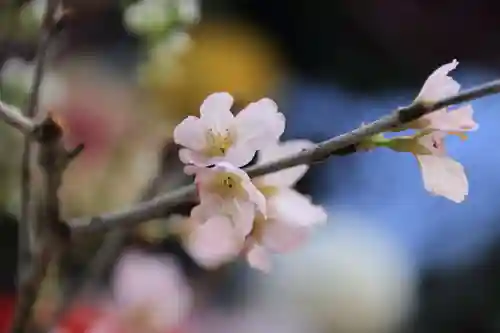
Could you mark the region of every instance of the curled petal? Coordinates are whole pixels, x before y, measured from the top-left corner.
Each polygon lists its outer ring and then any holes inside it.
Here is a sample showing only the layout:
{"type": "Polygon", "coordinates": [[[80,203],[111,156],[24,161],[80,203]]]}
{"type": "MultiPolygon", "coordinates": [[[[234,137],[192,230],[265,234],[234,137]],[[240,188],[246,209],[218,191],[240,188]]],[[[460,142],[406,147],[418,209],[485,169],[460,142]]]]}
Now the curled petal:
{"type": "Polygon", "coordinates": [[[243,247],[244,238],[239,236],[235,231],[229,218],[222,216],[216,216],[209,219],[198,227],[188,237],[186,246],[189,253],[199,264],[207,268],[215,268],[236,258],[239,254],[243,247]]]}
{"type": "Polygon", "coordinates": [[[229,128],[232,124],[234,119],[231,109],[233,102],[233,97],[229,93],[223,92],[218,93],[214,93],[208,96],[200,107],[200,111],[201,119],[205,126],[207,130],[212,129],[218,132],[222,132],[229,128]]]}
{"type": "Polygon", "coordinates": [[[458,64],[458,62],[455,58],[452,62],[444,65],[435,70],[427,79],[424,84],[415,101],[434,102],[444,98],[449,97],[457,93],[460,89],[460,84],[451,78],[451,77],[447,74],[456,68],[458,64]]]}
{"type": "Polygon", "coordinates": [[[285,118],[283,114],[278,112],[278,108],[275,102],[268,98],[264,98],[256,102],[249,104],[246,108],[239,112],[235,118],[237,130],[237,139],[240,144],[251,147],[255,150],[259,150],[264,148],[270,143],[276,142],[283,133],[285,128],[285,118]]]}
{"type": "Polygon", "coordinates": [[[201,150],[205,148],[206,144],[206,129],[200,119],[196,117],[192,116],[188,116],[179,124],[175,128],[173,134],[174,141],[178,144],[192,150],[201,150]]]}
{"type": "MultiPolygon", "coordinates": [[[[266,147],[259,151],[259,155],[257,163],[258,165],[275,161],[298,153],[303,150],[312,148],[316,145],[308,140],[291,140],[267,145],[266,147]]],[[[296,182],[302,178],[307,171],[309,167],[308,165],[301,165],[286,169],[259,177],[266,185],[281,187],[290,187],[294,186],[296,182]]]]}
{"type": "Polygon", "coordinates": [[[431,155],[416,155],[421,168],[424,185],[426,190],[433,194],[445,197],[452,201],[459,203],[463,201],[468,193],[468,181],[463,166],[459,163],[451,158],[431,155]]]}

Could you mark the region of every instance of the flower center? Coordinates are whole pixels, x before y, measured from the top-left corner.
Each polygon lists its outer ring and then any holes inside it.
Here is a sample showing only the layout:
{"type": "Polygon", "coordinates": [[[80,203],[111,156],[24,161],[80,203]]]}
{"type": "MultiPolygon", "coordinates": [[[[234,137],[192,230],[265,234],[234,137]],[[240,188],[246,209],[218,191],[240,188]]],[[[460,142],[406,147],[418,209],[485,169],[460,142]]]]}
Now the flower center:
{"type": "Polygon", "coordinates": [[[205,153],[212,157],[217,157],[224,156],[229,148],[233,145],[234,139],[228,128],[222,133],[215,132],[213,129],[209,129],[206,134],[207,146],[205,153]]]}
{"type": "Polygon", "coordinates": [[[240,177],[232,173],[223,172],[216,175],[213,180],[212,187],[212,191],[218,193],[221,197],[225,198],[236,197],[241,197],[245,192],[245,191],[241,183],[242,181],[240,177]]]}

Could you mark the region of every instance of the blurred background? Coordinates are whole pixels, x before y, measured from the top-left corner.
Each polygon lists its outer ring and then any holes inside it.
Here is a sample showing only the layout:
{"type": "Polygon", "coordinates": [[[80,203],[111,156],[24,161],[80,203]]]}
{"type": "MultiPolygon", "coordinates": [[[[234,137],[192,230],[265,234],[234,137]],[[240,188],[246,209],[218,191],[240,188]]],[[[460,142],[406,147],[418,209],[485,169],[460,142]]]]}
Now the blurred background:
{"type": "MultiPolygon", "coordinates": [[[[304,137],[317,142],[357,127],[413,100],[429,73],[456,58],[461,63],[452,76],[466,88],[500,76],[500,2],[493,0],[462,1],[384,0],[279,1],[275,0],[85,0],[65,0],[65,15],[53,48],[49,52],[50,65],[42,91],[41,106],[57,115],[67,132],[67,145],[86,144],[86,150],[67,172],[61,194],[66,218],[122,208],[139,199],[159,170],[167,174],[160,186],[164,191],[191,182],[182,173],[171,138],[173,127],[188,114],[197,114],[202,101],[211,92],[228,91],[236,98],[236,110],[266,95],[275,99],[287,118],[286,139],[304,137]]],[[[449,152],[466,166],[470,184],[470,196],[460,205],[425,193],[417,163],[410,155],[383,151],[334,158],[312,167],[297,188],[329,211],[328,225],[317,232],[305,249],[275,259],[275,269],[268,275],[250,270],[244,263],[236,263],[212,272],[203,271],[184,253],[177,239],[164,239],[163,221],[153,221],[129,234],[123,245],[175,257],[197,298],[194,313],[180,328],[187,332],[336,332],[481,333],[500,332],[500,214],[495,197],[500,196],[500,155],[497,150],[500,97],[493,96],[472,102],[480,128],[467,142],[449,141],[449,152]]],[[[43,1],[1,1],[0,6],[0,95],[2,100],[23,107],[30,86],[43,1]]],[[[21,137],[7,126],[0,123],[0,206],[3,212],[0,227],[0,286],[4,292],[3,321],[9,321],[16,276],[21,137]]],[[[74,255],[63,270],[77,282],[100,240],[74,255]]],[[[107,277],[102,277],[102,289],[107,287],[107,277]]]]}

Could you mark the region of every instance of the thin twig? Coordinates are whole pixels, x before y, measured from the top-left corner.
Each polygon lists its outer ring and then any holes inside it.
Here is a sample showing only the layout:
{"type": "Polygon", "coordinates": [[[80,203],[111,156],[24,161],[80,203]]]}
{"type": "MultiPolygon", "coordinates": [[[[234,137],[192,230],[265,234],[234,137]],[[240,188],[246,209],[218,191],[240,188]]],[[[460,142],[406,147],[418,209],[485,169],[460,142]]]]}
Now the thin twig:
{"type": "MultiPolygon", "coordinates": [[[[500,92],[500,80],[497,80],[462,92],[458,94],[433,103],[424,104],[420,103],[414,103],[408,106],[399,108],[392,113],[373,122],[362,126],[354,130],[329,139],[318,144],[313,148],[276,161],[252,167],[246,170],[251,177],[255,177],[303,164],[311,164],[325,159],[332,155],[343,155],[356,151],[356,145],[365,139],[379,133],[391,130],[417,119],[424,115],[450,105],[466,102],[486,96],[495,94],[500,92]]],[[[161,217],[167,210],[171,209],[196,195],[196,189],[194,185],[189,185],[165,194],[160,195],[146,202],[143,202],[124,210],[107,213],[97,216],[75,219],[69,223],[75,233],[87,233],[107,231],[117,227],[131,227],[145,221],[161,217]]]]}
{"type": "Polygon", "coordinates": [[[22,133],[27,136],[30,136],[33,131],[35,126],[33,121],[23,115],[19,109],[13,106],[4,103],[0,101],[0,117],[4,122],[20,131],[22,133]]]}
{"type": "MultiPolygon", "coordinates": [[[[33,157],[33,143],[29,137],[24,138],[21,171],[21,214],[19,223],[18,238],[18,279],[22,279],[29,264],[33,249],[33,242],[32,238],[34,234],[33,225],[35,209],[32,199],[32,173],[31,169],[33,157]]],[[[40,90],[43,80],[48,50],[52,40],[53,28],[55,25],[55,14],[60,0],[48,0],[44,14],[42,27],[37,46],[35,70],[32,84],[28,98],[25,116],[32,119],[37,115],[40,90]]]]}

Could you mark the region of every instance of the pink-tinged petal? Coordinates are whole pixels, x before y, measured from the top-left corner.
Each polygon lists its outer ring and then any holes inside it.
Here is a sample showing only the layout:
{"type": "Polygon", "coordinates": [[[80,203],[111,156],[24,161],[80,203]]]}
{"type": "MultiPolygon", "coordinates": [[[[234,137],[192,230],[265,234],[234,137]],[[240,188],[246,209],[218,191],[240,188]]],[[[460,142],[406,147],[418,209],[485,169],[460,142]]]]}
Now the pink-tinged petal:
{"type": "Polygon", "coordinates": [[[256,149],[244,143],[238,141],[230,147],[227,151],[224,160],[234,165],[235,166],[242,167],[246,165],[251,162],[256,153],[256,149]]]}
{"type": "Polygon", "coordinates": [[[231,108],[233,104],[233,97],[229,93],[223,92],[218,93],[214,93],[208,96],[200,107],[200,111],[201,119],[207,130],[212,129],[219,133],[223,133],[225,130],[230,128],[233,122],[234,117],[231,111],[231,108]]]}
{"type": "Polygon", "coordinates": [[[264,148],[270,143],[276,142],[283,133],[285,128],[285,118],[283,114],[278,112],[278,108],[275,102],[268,98],[264,98],[256,102],[249,104],[246,108],[239,112],[235,118],[237,130],[237,138],[238,144],[249,146],[255,150],[259,150],[264,148]]]}
{"type": "MultiPolygon", "coordinates": [[[[421,137],[417,139],[417,143],[425,148],[431,155],[436,156],[443,157],[447,156],[446,147],[445,149],[444,140],[448,133],[440,131],[437,131],[421,137]]],[[[415,154],[420,155],[419,152],[415,154]]]]}
{"type": "Polygon", "coordinates": [[[222,216],[216,216],[209,219],[193,231],[188,237],[186,247],[189,254],[202,266],[209,268],[215,268],[225,263],[229,262],[238,256],[243,247],[244,239],[236,233],[229,218],[222,216]]]}
{"type": "Polygon", "coordinates": [[[418,101],[433,102],[451,96],[457,93],[460,89],[460,84],[447,75],[448,73],[456,68],[458,64],[458,62],[455,58],[452,62],[444,65],[435,70],[427,79],[424,84],[416,99],[414,100],[418,101]]]}
{"type": "Polygon", "coordinates": [[[212,161],[203,154],[196,151],[191,150],[182,148],[184,149],[179,149],[179,158],[183,163],[188,164],[193,164],[197,166],[205,167],[206,166],[211,165],[212,161]]]}
{"type": "Polygon", "coordinates": [[[267,207],[266,200],[265,196],[261,193],[251,181],[243,181],[242,184],[245,190],[248,195],[250,202],[252,202],[256,207],[259,212],[265,217],[267,216],[267,207]]]}
{"type": "Polygon", "coordinates": [[[429,123],[424,127],[428,129],[449,132],[460,132],[473,131],[478,129],[478,125],[473,119],[473,110],[471,105],[465,105],[455,110],[449,111],[445,109],[432,113],[421,119],[426,119],[429,123]]]}
{"type": "Polygon", "coordinates": [[[251,267],[267,273],[271,271],[271,264],[270,259],[267,252],[264,247],[263,247],[257,243],[253,243],[248,250],[246,254],[247,261],[251,267]]]}
{"type": "Polygon", "coordinates": [[[206,146],[206,131],[207,131],[202,122],[199,118],[192,116],[188,116],[179,124],[175,128],[173,134],[174,142],[189,149],[198,151],[203,150],[206,146]]]}
{"type": "Polygon", "coordinates": [[[424,185],[426,190],[433,194],[445,197],[452,201],[459,203],[464,200],[468,193],[468,181],[463,166],[456,161],[448,157],[435,156],[431,155],[416,155],[421,168],[424,185]]]}
{"type": "MultiPolygon", "coordinates": [[[[316,145],[312,142],[307,140],[290,140],[285,142],[279,142],[275,144],[270,144],[263,149],[259,151],[257,164],[259,165],[275,161],[298,153],[304,150],[313,148],[316,145]]],[[[308,165],[300,165],[298,166],[286,169],[259,177],[259,182],[261,179],[263,183],[269,186],[286,187],[291,187],[295,185],[297,181],[301,179],[307,171],[309,167],[308,165]]]]}
{"type": "Polygon", "coordinates": [[[264,196],[255,186],[248,175],[244,170],[240,169],[229,163],[225,162],[220,162],[210,169],[216,172],[227,172],[232,173],[241,179],[241,184],[247,195],[249,200],[256,205],[258,210],[264,215],[266,215],[266,200],[264,196]]]}
{"type": "Polygon", "coordinates": [[[311,202],[311,199],[292,189],[285,188],[281,188],[278,193],[270,198],[267,203],[268,207],[268,214],[269,218],[274,219],[287,224],[293,227],[308,227],[313,225],[326,223],[327,219],[327,215],[325,211],[321,206],[315,205],[311,202]]]}
{"type": "Polygon", "coordinates": [[[299,247],[306,241],[310,234],[311,229],[307,227],[299,227],[286,223],[286,221],[271,220],[267,220],[262,235],[261,243],[268,249],[274,252],[283,253],[291,251],[299,247]]]}
{"type": "Polygon", "coordinates": [[[231,215],[235,226],[233,226],[237,233],[243,237],[245,237],[250,234],[253,228],[255,216],[255,205],[252,201],[248,201],[238,200],[235,199],[231,204],[232,206],[227,210],[232,210],[231,215]]]}

